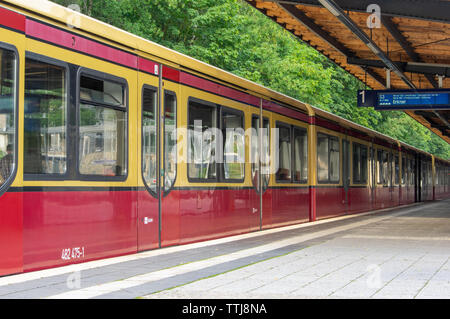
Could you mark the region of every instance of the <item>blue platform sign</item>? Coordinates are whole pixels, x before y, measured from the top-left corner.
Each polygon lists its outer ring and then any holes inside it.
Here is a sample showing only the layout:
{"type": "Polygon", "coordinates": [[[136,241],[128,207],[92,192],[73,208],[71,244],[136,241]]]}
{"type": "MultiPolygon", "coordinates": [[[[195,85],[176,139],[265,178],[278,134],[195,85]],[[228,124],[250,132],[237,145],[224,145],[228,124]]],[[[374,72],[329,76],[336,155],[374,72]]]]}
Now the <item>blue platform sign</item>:
{"type": "Polygon", "coordinates": [[[373,107],[378,110],[403,110],[420,109],[424,110],[431,109],[450,109],[450,89],[427,89],[423,90],[358,90],[358,107],[373,107]]]}

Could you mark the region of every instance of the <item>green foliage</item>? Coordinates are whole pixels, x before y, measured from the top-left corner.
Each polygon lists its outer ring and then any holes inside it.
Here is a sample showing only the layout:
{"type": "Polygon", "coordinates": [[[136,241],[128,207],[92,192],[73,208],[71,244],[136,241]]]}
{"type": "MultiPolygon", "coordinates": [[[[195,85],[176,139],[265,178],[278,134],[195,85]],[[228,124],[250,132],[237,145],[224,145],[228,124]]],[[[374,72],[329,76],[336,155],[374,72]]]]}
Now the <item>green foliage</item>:
{"type": "Polygon", "coordinates": [[[279,26],[241,0],[53,0],[63,5],[78,3],[83,12],[105,22],[228,71],[325,110],[444,158],[450,159],[450,145],[411,118],[404,112],[379,112],[369,108],[357,108],[356,103],[356,90],[364,85],[312,48],[293,37],[290,33],[279,26]]]}

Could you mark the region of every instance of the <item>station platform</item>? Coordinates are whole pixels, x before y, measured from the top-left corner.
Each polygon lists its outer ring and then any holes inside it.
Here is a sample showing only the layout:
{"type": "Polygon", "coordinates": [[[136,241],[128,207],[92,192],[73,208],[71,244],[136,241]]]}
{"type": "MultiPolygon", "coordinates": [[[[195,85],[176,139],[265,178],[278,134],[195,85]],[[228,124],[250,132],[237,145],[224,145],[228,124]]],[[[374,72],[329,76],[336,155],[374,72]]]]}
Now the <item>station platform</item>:
{"type": "Polygon", "coordinates": [[[54,298],[58,299],[99,298],[103,299],[166,298],[200,299],[205,298],[241,299],[308,298],[450,298],[450,199],[336,218],[257,232],[187,245],[164,248],[141,253],[0,278],[0,299],[54,298]]]}

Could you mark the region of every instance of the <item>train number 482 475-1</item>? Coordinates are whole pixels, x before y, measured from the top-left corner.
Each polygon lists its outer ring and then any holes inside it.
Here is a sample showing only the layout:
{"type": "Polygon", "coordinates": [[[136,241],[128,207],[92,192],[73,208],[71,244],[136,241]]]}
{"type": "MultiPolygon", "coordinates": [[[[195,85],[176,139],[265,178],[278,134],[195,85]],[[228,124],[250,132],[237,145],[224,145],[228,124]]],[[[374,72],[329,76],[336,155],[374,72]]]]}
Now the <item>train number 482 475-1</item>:
{"type": "Polygon", "coordinates": [[[79,259],[84,258],[85,251],[84,247],[73,247],[75,248],[70,248],[62,249],[61,255],[61,259],[66,260],[79,259]]]}

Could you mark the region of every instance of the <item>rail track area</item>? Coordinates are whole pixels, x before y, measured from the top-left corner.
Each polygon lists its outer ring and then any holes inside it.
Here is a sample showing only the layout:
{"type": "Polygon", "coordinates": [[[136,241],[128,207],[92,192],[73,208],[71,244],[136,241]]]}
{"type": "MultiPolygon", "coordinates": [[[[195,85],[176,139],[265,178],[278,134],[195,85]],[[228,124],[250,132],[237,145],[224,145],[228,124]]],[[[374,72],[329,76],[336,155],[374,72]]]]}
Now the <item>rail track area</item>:
{"type": "Polygon", "coordinates": [[[201,299],[206,298],[370,298],[450,298],[450,200],[413,204],[405,207],[342,217],[236,236],[210,241],[149,251],[142,253],[29,273],[0,277],[0,299],[22,298],[55,298],[59,299],[96,298],[106,299],[165,298],[201,299]]]}

